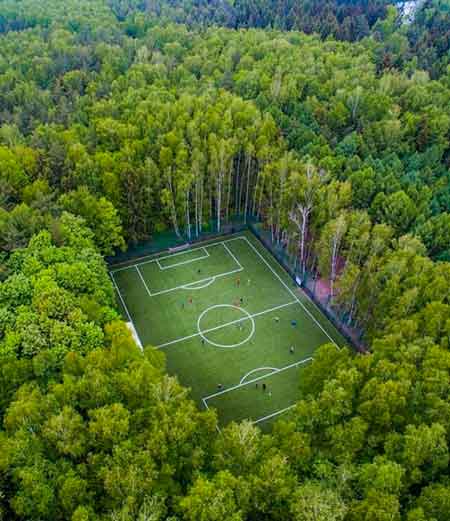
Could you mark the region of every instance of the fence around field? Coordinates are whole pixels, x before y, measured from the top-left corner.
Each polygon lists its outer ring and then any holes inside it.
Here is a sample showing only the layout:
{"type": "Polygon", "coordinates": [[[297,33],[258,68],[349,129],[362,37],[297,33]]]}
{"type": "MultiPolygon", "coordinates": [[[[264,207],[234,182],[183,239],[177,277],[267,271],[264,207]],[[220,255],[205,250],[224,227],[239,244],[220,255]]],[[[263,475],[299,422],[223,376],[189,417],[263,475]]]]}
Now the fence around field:
{"type": "Polygon", "coordinates": [[[327,282],[308,270],[301,276],[296,256],[288,252],[282,243],[278,244],[272,240],[271,230],[264,227],[263,223],[250,222],[248,227],[260,241],[272,254],[293,279],[296,283],[301,282],[301,288],[305,293],[317,306],[322,312],[334,325],[350,344],[360,351],[367,351],[362,340],[363,334],[363,330],[352,327],[348,324],[348,314],[338,306],[332,302],[329,288],[327,282]]]}
{"type": "MultiPolygon", "coordinates": [[[[216,220],[212,220],[204,225],[198,233],[193,232],[189,234],[185,232],[178,235],[172,231],[156,232],[149,241],[132,246],[125,252],[119,252],[114,256],[105,258],[110,267],[137,259],[145,256],[154,255],[188,244],[193,244],[248,230],[250,230],[265,247],[277,260],[297,284],[301,276],[295,254],[289,254],[284,244],[273,241],[270,230],[259,220],[252,216],[237,215],[230,218],[227,223],[222,223],[219,229],[216,220]]],[[[346,339],[352,345],[360,351],[366,350],[362,340],[363,331],[348,325],[348,317],[345,311],[331,301],[329,289],[326,281],[317,277],[314,273],[307,271],[301,278],[301,286],[306,295],[310,298],[346,339]]]]}
{"type": "Polygon", "coordinates": [[[249,216],[237,215],[233,215],[226,223],[222,222],[219,228],[215,219],[204,224],[198,233],[192,229],[190,234],[182,230],[178,236],[174,231],[165,231],[154,233],[149,240],[129,247],[125,252],[118,251],[114,256],[106,257],[106,261],[110,267],[120,264],[145,256],[154,255],[182,246],[188,243],[193,245],[197,243],[206,241],[247,230],[250,222],[256,222],[255,218],[249,216]]]}

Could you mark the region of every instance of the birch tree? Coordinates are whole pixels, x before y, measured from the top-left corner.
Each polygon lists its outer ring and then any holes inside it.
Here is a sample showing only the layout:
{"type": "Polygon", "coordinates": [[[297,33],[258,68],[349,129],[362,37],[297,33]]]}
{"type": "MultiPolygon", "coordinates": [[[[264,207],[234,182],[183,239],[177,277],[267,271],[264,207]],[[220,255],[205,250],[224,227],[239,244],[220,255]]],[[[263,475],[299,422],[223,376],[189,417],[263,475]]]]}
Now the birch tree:
{"type": "Polygon", "coordinates": [[[370,225],[368,232],[355,227],[355,221],[351,224],[346,242],[351,241],[350,237],[357,237],[358,247],[356,257],[349,249],[346,254],[346,262],[345,267],[338,281],[338,294],[337,298],[340,304],[348,310],[347,323],[357,322],[364,324],[370,315],[370,311],[377,302],[379,280],[375,275],[382,264],[385,255],[389,250],[393,231],[388,225],[370,225]]]}
{"type": "Polygon", "coordinates": [[[303,279],[306,269],[306,242],[308,239],[309,225],[311,217],[315,204],[318,191],[322,181],[320,175],[309,162],[304,173],[293,173],[290,180],[290,185],[294,192],[294,201],[292,209],[289,213],[289,220],[294,225],[297,230],[298,236],[298,258],[301,276],[303,279]]]}
{"type": "Polygon", "coordinates": [[[180,236],[177,214],[175,199],[176,199],[175,187],[173,177],[173,156],[172,152],[167,146],[161,149],[159,157],[163,175],[165,176],[166,185],[161,192],[161,201],[163,205],[169,212],[173,228],[177,236],[180,236]]]}
{"type": "Polygon", "coordinates": [[[348,228],[347,217],[345,213],[341,213],[338,217],[327,224],[323,230],[319,244],[319,264],[321,268],[321,271],[328,274],[330,285],[330,298],[331,300],[334,296],[335,283],[337,275],[337,269],[339,256],[341,252],[344,236],[348,228]]]}

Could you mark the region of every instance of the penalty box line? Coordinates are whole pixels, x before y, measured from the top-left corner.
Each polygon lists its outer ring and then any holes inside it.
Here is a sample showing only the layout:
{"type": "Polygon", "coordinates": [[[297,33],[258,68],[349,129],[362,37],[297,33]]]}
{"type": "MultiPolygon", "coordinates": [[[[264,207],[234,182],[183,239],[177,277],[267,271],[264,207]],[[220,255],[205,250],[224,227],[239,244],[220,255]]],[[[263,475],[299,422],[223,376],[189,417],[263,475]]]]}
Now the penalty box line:
{"type": "Polygon", "coordinates": [[[200,284],[204,282],[209,281],[214,278],[215,279],[223,277],[237,273],[243,271],[244,268],[241,267],[231,271],[222,273],[193,282],[186,284],[167,289],[152,293],[149,289],[138,267],[136,265],[136,269],[139,274],[145,288],[147,292],[150,297],[154,297],[159,295],[164,294],[181,289],[187,290],[192,289],[188,286],[193,285],[200,284]]]}
{"type": "Polygon", "coordinates": [[[222,243],[224,247],[228,253],[233,259],[238,266],[242,269],[244,269],[237,258],[228,247],[224,241],[223,243],[222,243]]]}
{"type": "MultiPolygon", "coordinates": [[[[237,266],[240,266],[237,269],[221,273],[189,283],[155,292],[151,291],[146,282],[139,267],[146,263],[141,263],[132,265],[125,268],[121,268],[110,272],[111,274],[128,269],[135,268],[149,297],[153,297],[181,289],[189,289],[187,286],[198,284],[211,280],[213,278],[215,279],[233,274],[244,270],[243,267],[231,251],[226,245],[224,241],[214,244],[210,246],[222,245],[229,254],[237,266]]],[[[210,257],[210,256],[204,246],[191,251],[201,250],[202,249],[208,253],[208,255],[195,259],[176,264],[178,265],[190,263],[210,257]]],[[[148,263],[158,261],[158,259],[153,259],[152,261],[148,261],[148,263]]],[[[238,238],[230,239],[230,241],[240,239],[240,237],[238,238]]],[[[169,268],[177,266],[173,265],[169,268]]],[[[179,253],[185,253],[184,251],[179,253]]]]}
{"type": "Polygon", "coordinates": [[[180,338],[155,346],[156,350],[157,349],[163,348],[195,337],[203,335],[207,333],[222,329],[223,328],[249,320],[251,319],[271,312],[288,306],[296,304],[296,301],[292,301],[266,310],[247,316],[216,326],[212,328],[206,329],[196,333],[180,338]]]}
{"type": "Polygon", "coordinates": [[[203,401],[206,402],[210,399],[230,392],[240,388],[244,387],[261,380],[269,378],[274,375],[292,368],[306,363],[313,360],[312,356],[298,361],[283,367],[272,372],[256,378],[251,379],[247,382],[241,383],[226,389],[217,392],[202,398],[203,401]]]}
{"type": "Polygon", "coordinates": [[[298,404],[294,404],[292,405],[274,412],[268,415],[253,421],[252,420],[252,424],[257,424],[277,416],[283,414],[288,411],[294,408],[298,404]]]}

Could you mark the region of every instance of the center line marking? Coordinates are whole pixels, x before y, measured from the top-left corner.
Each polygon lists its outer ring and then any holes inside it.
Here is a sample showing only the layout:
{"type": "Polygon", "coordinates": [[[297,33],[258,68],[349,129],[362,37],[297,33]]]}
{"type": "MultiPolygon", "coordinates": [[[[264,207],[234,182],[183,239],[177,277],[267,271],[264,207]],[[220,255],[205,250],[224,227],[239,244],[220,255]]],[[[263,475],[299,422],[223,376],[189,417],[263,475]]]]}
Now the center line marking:
{"type": "MultiPolygon", "coordinates": [[[[216,326],[202,331],[203,334],[218,330],[226,327],[232,325],[248,320],[251,318],[257,317],[285,307],[293,305],[297,303],[297,301],[291,301],[291,302],[280,305],[245,317],[216,326]]],[[[193,334],[161,344],[154,348],[158,349],[169,346],[201,335],[199,332],[193,334]]]]}

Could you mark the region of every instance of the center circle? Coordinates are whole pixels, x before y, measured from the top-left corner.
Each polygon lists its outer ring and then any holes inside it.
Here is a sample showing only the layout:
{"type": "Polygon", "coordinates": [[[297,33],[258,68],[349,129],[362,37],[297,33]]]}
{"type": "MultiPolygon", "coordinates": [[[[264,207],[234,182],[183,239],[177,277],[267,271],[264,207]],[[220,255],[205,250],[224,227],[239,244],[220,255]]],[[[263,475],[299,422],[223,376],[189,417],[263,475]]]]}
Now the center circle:
{"type": "MultiPolygon", "coordinates": [[[[205,309],[199,316],[197,322],[197,327],[199,335],[201,336],[203,340],[216,347],[227,348],[238,347],[250,340],[250,338],[254,335],[255,331],[255,323],[253,318],[248,311],[244,309],[234,305],[222,304],[218,304],[205,309]],[[207,338],[201,327],[201,320],[206,314],[212,310],[219,308],[230,308],[238,310],[246,316],[246,318],[239,319],[235,321],[233,321],[228,325],[233,325],[237,323],[247,321],[245,320],[250,320],[251,325],[251,329],[249,333],[245,339],[238,343],[230,344],[221,344],[213,341],[207,338]]],[[[221,326],[218,326],[209,330],[206,330],[206,332],[220,329],[227,326],[225,325],[221,326]]]]}

